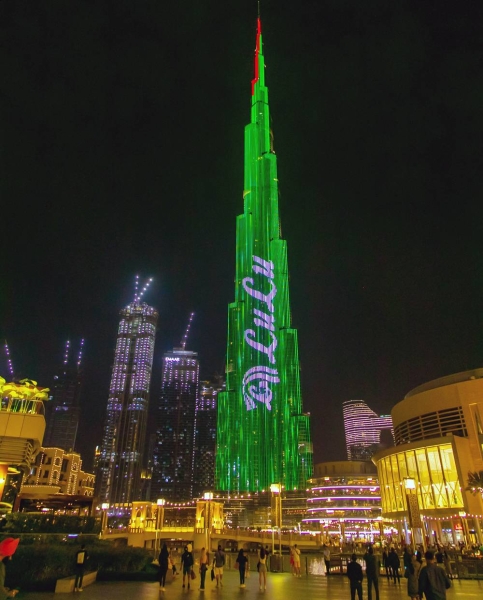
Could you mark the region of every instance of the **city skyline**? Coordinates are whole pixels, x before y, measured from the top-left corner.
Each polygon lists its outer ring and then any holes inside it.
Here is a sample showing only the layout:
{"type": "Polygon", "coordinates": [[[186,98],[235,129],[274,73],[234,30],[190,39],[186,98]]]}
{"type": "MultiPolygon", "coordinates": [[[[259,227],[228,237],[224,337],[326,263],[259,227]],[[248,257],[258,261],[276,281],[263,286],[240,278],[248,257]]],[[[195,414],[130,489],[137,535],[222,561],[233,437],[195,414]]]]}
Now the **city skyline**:
{"type": "MultiPolygon", "coordinates": [[[[175,346],[189,310],[197,310],[197,326],[189,344],[200,354],[202,380],[224,369],[226,305],[233,297],[234,219],[239,214],[243,126],[246,121],[246,95],[253,69],[253,38],[257,7],[235,2],[224,5],[110,7],[102,0],[94,5],[81,2],[67,9],[46,5],[37,12],[15,4],[1,23],[6,52],[4,135],[7,151],[2,159],[2,191],[6,222],[17,224],[17,234],[4,238],[6,260],[0,320],[17,375],[48,385],[57,367],[58,348],[67,339],[86,338],[89,349],[84,361],[86,411],[80,418],[79,450],[85,459],[99,441],[109,382],[117,308],[129,303],[132,274],[142,270],[155,278],[149,301],[161,311],[152,390],[159,389],[162,354],[175,346]]],[[[477,212],[481,189],[483,119],[479,97],[481,51],[477,23],[481,22],[480,6],[434,11],[429,5],[403,6],[382,2],[294,4],[267,0],[262,6],[265,40],[270,48],[269,75],[275,151],[280,150],[282,227],[290,246],[291,305],[299,339],[304,407],[313,416],[315,461],[335,459],[345,454],[342,401],[361,396],[379,414],[386,414],[409,390],[432,379],[479,366],[483,358],[481,305],[483,300],[481,227],[477,212]]]]}

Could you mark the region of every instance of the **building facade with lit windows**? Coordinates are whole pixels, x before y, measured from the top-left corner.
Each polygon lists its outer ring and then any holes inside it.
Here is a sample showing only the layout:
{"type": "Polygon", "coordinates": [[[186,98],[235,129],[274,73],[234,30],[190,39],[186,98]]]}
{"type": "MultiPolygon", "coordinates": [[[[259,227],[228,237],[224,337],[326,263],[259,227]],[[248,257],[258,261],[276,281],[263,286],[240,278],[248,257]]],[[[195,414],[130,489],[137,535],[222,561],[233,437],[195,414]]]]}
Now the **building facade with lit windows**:
{"type": "Polygon", "coordinates": [[[4,507],[11,508],[15,505],[16,499],[19,493],[23,477],[29,472],[33,462],[42,445],[46,424],[44,413],[44,403],[48,398],[49,389],[37,386],[36,382],[30,380],[14,381],[7,383],[5,379],[0,376],[0,500],[4,507]]]}
{"type": "Polygon", "coordinates": [[[59,512],[67,514],[90,515],[92,510],[95,482],[95,474],[82,471],[82,458],[77,452],[65,452],[62,448],[48,447],[42,447],[37,455],[28,475],[25,476],[21,489],[16,501],[15,510],[22,511],[28,511],[59,512]]]}
{"type": "Polygon", "coordinates": [[[384,523],[382,516],[381,495],[377,472],[374,464],[369,461],[338,461],[314,464],[314,477],[308,481],[307,510],[303,523],[304,528],[321,532],[324,543],[342,544],[360,542],[375,542],[391,536],[393,532],[390,523],[384,523]]]}
{"type": "Polygon", "coordinates": [[[372,455],[379,449],[379,445],[381,441],[381,432],[385,430],[392,431],[393,428],[391,416],[387,415],[378,415],[362,400],[348,400],[343,403],[343,416],[348,460],[371,460],[372,455]]]}
{"type": "Polygon", "coordinates": [[[121,318],[119,325],[105,421],[96,477],[96,497],[100,503],[129,503],[141,497],[141,474],[143,469],[144,451],[155,338],[158,315],[156,309],[141,301],[137,294],[134,301],[129,304],[120,312],[121,318]]]}
{"type": "Polygon", "coordinates": [[[392,410],[396,446],[379,452],[372,458],[377,467],[381,488],[383,516],[393,520],[398,526],[400,536],[409,540],[411,520],[408,495],[414,494],[417,498],[416,509],[423,525],[413,533],[416,541],[422,538],[428,542],[450,544],[483,542],[483,498],[467,490],[469,472],[477,472],[483,469],[483,369],[476,369],[431,381],[412,390],[392,410]]]}
{"type": "Polygon", "coordinates": [[[194,459],[196,471],[196,476],[193,482],[193,496],[199,498],[203,496],[204,492],[215,489],[215,465],[216,443],[217,413],[217,402],[218,394],[225,389],[223,378],[218,378],[215,382],[209,381],[205,381],[201,382],[196,408],[195,440],[194,459]]]}
{"type": "Polygon", "coordinates": [[[163,498],[173,502],[189,502],[193,496],[193,481],[197,476],[197,468],[195,464],[195,446],[196,414],[199,398],[199,364],[197,352],[176,348],[164,354],[161,391],[156,410],[156,438],[153,451],[151,499],[163,498]]]}

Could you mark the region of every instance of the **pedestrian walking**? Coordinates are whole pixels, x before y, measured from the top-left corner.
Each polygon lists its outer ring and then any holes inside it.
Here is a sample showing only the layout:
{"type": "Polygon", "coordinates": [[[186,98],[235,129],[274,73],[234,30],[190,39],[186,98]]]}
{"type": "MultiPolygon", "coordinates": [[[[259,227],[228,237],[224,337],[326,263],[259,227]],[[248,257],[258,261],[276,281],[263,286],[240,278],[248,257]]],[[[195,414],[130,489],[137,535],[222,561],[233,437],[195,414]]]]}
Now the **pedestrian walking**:
{"type": "Polygon", "coordinates": [[[450,558],[445,548],[443,551],[443,561],[446,571],[446,573],[450,580],[453,579],[453,575],[452,570],[450,558]]]}
{"type": "Polygon", "coordinates": [[[248,558],[244,554],[244,550],[240,548],[237,558],[236,562],[238,566],[239,572],[240,584],[240,588],[245,588],[245,575],[247,570],[248,562],[248,558]]]}
{"type": "Polygon", "coordinates": [[[223,587],[223,568],[225,564],[225,554],[222,549],[221,545],[218,545],[218,548],[214,556],[213,564],[215,572],[216,582],[216,587],[223,587]]]}
{"type": "Polygon", "coordinates": [[[204,591],[205,587],[205,583],[206,573],[208,569],[209,559],[208,553],[204,547],[202,547],[200,555],[200,570],[199,568],[200,576],[200,591],[204,591]]]}
{"type": "Polygon", "coordinates": [[[297,546],[297,544],[295,544],[293,548],[293,562],[295,574],[295,577],[301,577],[301,553],[297,546]]]}
{"type": "Polygon", "coordinates": [[[13,589],[5,588],[6,569],[4,559],[12,560],[11,559],[17,548],[20,540],[12,538],[5,538],[0,544],[0,597],[2,600],[15,597],[19,590],[13,589]]]}
{"type": "Polygon", "coordinates": [[[407,567],[405,573],[405,577],[407,577],[407,583],[408,581],[407,590],[408,596],[413,600],[419,600],[419,585],[418,581],[421,568],[421,564],[415,556],[411,556],[411,562],[407,567]]]}
{"type": "Polygon", "coordinates": [[[386,577],[389,581],[390,574],[390,571],[388,559],[388,552],[386,548],[385,548],[382,555],[382,560],[384,569],[385,569],[386,577]]]}
{"type": "Polygon", "coordinates": [[[394,548],[391,548],[388,558],[388,562],[390,571],[390,575],[393,579],[395,585],[397,580],[400,585],[400,575],[399,571],[400,567],[400,561],[399,557],[394,548]]]}
{"type": "Polygon", "coordinates": [[[403,561],[404,571],[403,576],[406,577],[407,570],[410,566],[412,561],[412,556],[413,556],[410,548],[407,544],[404,549],[403,557],[403,561]]]}
{"type": "Polygon", "coordinates": [[[324,561],[326,569],[326,575],[328,576],[330,573],[331,564],[330,563],[331,556],[329,547],[325,544],[323,546],[323,553],[324,561]]]}
{"type": "Polygon", "coordinates": [[[427,600],[446,600],[446,590],[451,587],[451,583],[444,570],[438,567],[434,561],[434,555],[432,551],[425,552],[426,566],[422,567],[419,576],[418,589],[419,595],[422,599],[423,592],[427,600]]]}
{"type": "Polygon", "coordinates": [[[160,591],[165,591],[166,577],[169,564],[169,552],[166,543],[163,543],[158,559],[159,564],[158,575],[160,591]]]}
{"type": "Polygon", "coordinates": [[[267,559],[268,555],[265,549],[262,547],[259,552],[258,560],[259,582],[259,587],[260,591],[266,591],[267,571],[267,559]]]}
{"type": "Polygon", "coordinates": [[[191,573],[194,564],[194,560],[192,552],[185,545],[184,551],[181,557],[181,566],[183,577],[182,587],[185,588],[185,578],[187,575],[187,588],[190,589],[191,573]]]}
{"type": "Polygon", "coordinates": [[[361,565],[357,562],[357,558],[356,554],[352,554],[351,558],[351,562],[347,565],[347,577],[349,578],[350,584],[351,600],[355,600],[356,590],[358,596],[358,600],[362,600],[362,587],[363,573],[361,565]]]}
{"type": "Polygon", "coordinates": [[[380,567],[380,562],[378,557],[374,553],[373,548],[374,547],[370,546],[365,554],[363,558],[365,562],[366,566],[366,571],[368,595],[368,600],[372,600],[372,587],[374,587],[375,592],[376,596],[376,600],[379,600],[378,578],[380,567]]]}
{"type": "Polygon", "coordinates": [[[290,563],[291,573],[294,577],[296,575],[295,571],[294,560],[294,550],[293,546],[290,546],[289,550],[290,552],[290,563]]]}
{"type": "Polygon", "coordinates": [[[83,590],[82,586],[83,582],[83,578],[87,561],[89,557],[85,549],[85,545],[82,543],[80,550],[76,553],[75,566],[75,573],[74,592],[82,592],[83,590]]]}

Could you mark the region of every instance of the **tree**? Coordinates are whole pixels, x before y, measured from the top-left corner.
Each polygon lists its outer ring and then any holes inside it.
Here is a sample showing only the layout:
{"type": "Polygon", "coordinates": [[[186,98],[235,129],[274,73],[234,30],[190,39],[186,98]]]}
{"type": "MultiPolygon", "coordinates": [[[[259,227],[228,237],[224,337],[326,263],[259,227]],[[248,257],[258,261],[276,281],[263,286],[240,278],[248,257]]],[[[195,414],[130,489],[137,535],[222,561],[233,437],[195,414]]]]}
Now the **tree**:
{"type": "Polygon", "coordinates": [[[467,484],[466,491],[471,491],[474,495],[481,494],[483,497],[483,470],[478,472],[468,472],[468,479],[467,484]]]}

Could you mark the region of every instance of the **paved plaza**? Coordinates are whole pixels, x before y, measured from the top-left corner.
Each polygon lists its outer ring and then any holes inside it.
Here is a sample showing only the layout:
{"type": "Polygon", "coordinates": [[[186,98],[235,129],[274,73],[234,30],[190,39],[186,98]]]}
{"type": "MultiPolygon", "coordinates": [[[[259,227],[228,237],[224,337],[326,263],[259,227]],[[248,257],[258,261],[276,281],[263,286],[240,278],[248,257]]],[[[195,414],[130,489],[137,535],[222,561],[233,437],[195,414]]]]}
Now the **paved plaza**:
{"type": "MultiPolygon", "coordinates": [[[[334,600],[350,600],[349,584],[346,577],[338,575],[328,577],[309,575],[297,579],[286,573],[268,573],[266,591],[259,592],[257,573],[252,572],[245,589],[239,589],[238,572],[229,569],[224,576],[224,587],[217,590],[214,582],[208,581],[204,592],[199,591],[199,577],[193,581],[191,590],[183,589],[179,576],[173,583],[168,583],[165,592],[160,592],[158,583],[118,582],[99,582],[85,588],[82,593],[72,594],[34,593],[21,593],[18,599],[33,600],[61,600],[67,596],[75,596],[76,600],[105,600],[109,599],[122,600],[191,600],[195,599],[214,600],[261,600],[270,598],[276,600],[309,600],[323,598],[334,600]]],[[[447,595],[448,600],[457,599],[474,600],[483,598],[483,581],[455,580],[447,595]]],[[[386,579],[380,579],[380,600],[408,600],[406,579],[401,579],[401,585],[388,583],[386,579]]],[[[363,599],[368,600],[365,580],[363,599]]]]}

